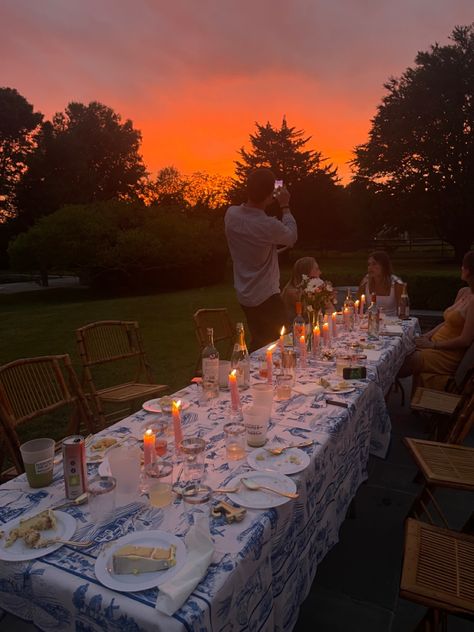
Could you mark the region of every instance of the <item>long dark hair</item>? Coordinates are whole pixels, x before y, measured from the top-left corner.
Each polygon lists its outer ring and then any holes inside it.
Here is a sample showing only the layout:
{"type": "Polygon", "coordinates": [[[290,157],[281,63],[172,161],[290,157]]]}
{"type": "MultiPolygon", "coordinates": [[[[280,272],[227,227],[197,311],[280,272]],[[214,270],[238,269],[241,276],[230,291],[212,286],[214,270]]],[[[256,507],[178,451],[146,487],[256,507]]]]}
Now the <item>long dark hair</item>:
{"type": "MultiPolygon", "coordinates": [[[[372,258],[381,266],[384,279],[384,283],[389,291],[391,286],[393,270],[391,261],[388,255],[385,251],[375,251],[370,254],[369,255],[368,259],[372,258]]],[[[373,290],[370,286],[370,279],[368,276],[368,281],[369,289],[372,293],[373,290]]]]}

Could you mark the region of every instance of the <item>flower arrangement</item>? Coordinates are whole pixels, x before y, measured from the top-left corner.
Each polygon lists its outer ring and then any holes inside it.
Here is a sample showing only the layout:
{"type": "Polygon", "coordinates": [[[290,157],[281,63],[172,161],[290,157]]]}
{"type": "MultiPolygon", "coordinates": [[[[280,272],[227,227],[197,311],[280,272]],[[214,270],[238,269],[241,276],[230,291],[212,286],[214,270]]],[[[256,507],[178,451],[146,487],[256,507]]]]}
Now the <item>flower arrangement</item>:
{"type": "Polygon", "coordinates": [[[311,307],[310,311],[314,311],[316,315],[319,311],[324,312],[329,304],[335,305],[336,301],[334,290],[331,282],[323,280],[319,278],[311,278],[306,275],[302,275],[302,280],[299,288],[302,290],[302,301],[306,308],[311,307]]]}

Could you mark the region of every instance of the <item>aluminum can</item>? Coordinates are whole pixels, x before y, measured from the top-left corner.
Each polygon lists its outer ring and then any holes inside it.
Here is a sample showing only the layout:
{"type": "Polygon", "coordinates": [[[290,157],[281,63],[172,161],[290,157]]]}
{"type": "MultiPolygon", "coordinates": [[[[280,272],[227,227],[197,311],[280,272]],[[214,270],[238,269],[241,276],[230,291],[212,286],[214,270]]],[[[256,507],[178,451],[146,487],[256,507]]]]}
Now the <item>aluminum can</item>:
{"type": "Polygon", "coordinates": [[[80,435],[72,435],[64,439],[62,443],[63,465],[66,496],[69,499],[75,499],[87,490],[87,479],[86,454],[84,437],[80,435]]]}

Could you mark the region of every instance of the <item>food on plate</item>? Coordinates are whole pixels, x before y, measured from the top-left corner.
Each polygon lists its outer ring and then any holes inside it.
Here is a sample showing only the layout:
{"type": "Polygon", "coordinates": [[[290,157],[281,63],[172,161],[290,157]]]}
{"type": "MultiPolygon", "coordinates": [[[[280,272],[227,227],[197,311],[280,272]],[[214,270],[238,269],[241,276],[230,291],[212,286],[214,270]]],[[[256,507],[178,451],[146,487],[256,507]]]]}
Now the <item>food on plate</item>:
{"type": "Polygon", "coordinates": [[[259,454],[254,458],[258,461],[264,461],[265,459],[265,455],[263,454],[259,454]]]}
{"type": "Polygon", "coordinates": [[[322,350],[321,356],[323,360],[328,360],[330,361],[334,359],[335,357],[335,352],[330,350],[324,350],[323,352],[322,350]]]}
{"type": "Polygon", "coordinates": [[[143,546],[125,545],[113,553],[113,571],[117,574],[132,574],[137,575],[143,573],[165,570],[176,565],[176,548],[173,544],[168,548],[143,546]]]}
{"type": "Polygon", "coordinates": [[[330,382],[324,378],[322,376],[320,379],[320,384],[325,388],[330,388],[331,386],[330,382]]]}
{"type": "Polygon", "coordinates": [[[172,407],[173,399],[171,396],[164,396],[159,399],[159,404],[163,413],[169,413],[172,411],[172,407]]]}
{"type": "Polygon", "coordinates": [[[91,445],[91,450],[96,451],[101,451],[106,449],[116,444],[118,440],[112,437],[103,437],[91,445]]]}
{"type": "Polygon", "coordinates": [[[288,459],[288,462],[292,464],[300,465],[301,463],[300,459],[295,455],[290,455],[288,459]]]}
{"type": "Polygon", "coordinates": [[[5,547],[10,547],[17,539],[23,539],[28,546],[34,546],[28,542],[33,541],[37,542],[36,536],[30,532],[36,532],[39,534],[40,531],[51,529],[55,529],[57,524],[56,517],[53,510],[48,509],[35,516],[20,521],[19,525],[11,530],[5,542],[5,547]]]}

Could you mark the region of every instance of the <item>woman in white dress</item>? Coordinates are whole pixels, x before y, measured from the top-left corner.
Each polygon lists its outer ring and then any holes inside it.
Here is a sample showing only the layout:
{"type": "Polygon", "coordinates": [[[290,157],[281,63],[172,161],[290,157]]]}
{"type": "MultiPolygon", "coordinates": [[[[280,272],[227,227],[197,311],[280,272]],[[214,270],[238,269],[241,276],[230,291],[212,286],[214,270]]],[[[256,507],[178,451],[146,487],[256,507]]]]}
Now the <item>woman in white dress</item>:
{"type": "Polygon", "coordinates": [[[366,297],[367,305],[370,304],[371,296],[375,292],[377,305],[383,312],[383,314],[389,317],[396,317],[398,314],[398,308],[403,287],[403,283],[399,277],[395,276],[392,272],[392,266],[389,256],[383,251],[375,251],[369,255],[368,260],[367,274],[362,280],[359,286],[359,297],[364,293],[366,297]]]}

